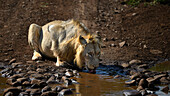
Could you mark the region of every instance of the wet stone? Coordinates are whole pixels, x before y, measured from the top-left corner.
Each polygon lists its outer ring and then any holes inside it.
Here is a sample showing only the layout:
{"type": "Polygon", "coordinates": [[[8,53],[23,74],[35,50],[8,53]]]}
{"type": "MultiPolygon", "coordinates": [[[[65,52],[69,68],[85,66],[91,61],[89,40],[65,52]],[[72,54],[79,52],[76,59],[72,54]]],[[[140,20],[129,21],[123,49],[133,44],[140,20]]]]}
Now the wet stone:
{"type": "Polygon", "coordinates": [[[65,89],[61,90],[58,94],[58,96],[61,96],[73,94],[74,93],[70,90],[72,89],[65,89]]]}
{"type": "Polygon", "coordinates": [[[16,87],[10,87],[4,90],[4,94],[9,93],[7,92],[12,92],[14,96],[18,96],[21,91],[21,90],[16,87]]]}
{"type": "Polygon", "coordinates": [[[39,96],[41,93],[39,89],[31,89],[30,94],[30,95],[34,95],[32,96],[37,95],[39,96]]]}
{"type": "Polygon", "coordinates": [[[61,86],[57,86],[52,90],[55,92],[59,92],[64,89],[66,88],[61,86]]]}
{"type": "Polygon", "coordinates": [[[14,96],[12,92],[9,92],[4,95],[5,96],[14,96]]]}
{"type": "Polygon", "coordinates": [[[41,90],[42,94],[44,92],[51,91],[51,87],[47,86],[46,86],[41,90]]]}
{"type": "Polygon", "coordinates": [[[73,76],[73,72],[69,72],[69,71],[65,73],[66,76],[71,77],[73,76]]]}
{"type": "Polygon", "coordinates": [[[135,85],[136,84],[136,80],[129,80],[124,82],[126,83],[124,84],[129,85],[135,85]]]}
{"type": "Polygon", "coordinates": [[[169,86],[165,86],[161,91],[166,92],[164,93],[168,93],[169,89],[169,86]]]}
{"type": "Polygon", "coordinates": [[[18,95],[21,96],[29,96],[29,94],[25,92],[22,92],[18,95]]]}
{"type": "Polygon", "coordinates": [[[44,92],[40,95],[43,96],[55,96],[59,95],[55,92],[51,91],[46,91],[48,92],[44,92]]]}
{"type": "Polygon", "coordinates": [[[29,81],[25,81],[21,84],[24,86],[31,86],[31,83],[29,81]]]}
{"type": "Polygon", "coordinates": [[[16,62],[16,58],[14,58],[10,60],[9,63],[10,64],[11,64],[16,62]]]}
{"type": "Polygon", "coordinates": [[[127,90],[122,93],[126,96],[142,96],[140,92],[135,90],[127,90]]]}
{"type": "Polygon", "coordinates": [[[148,83],[146,79],[141,79],[139,82],[138,86],[142,86],[143,88],[147,88],[148,87],[148,83]]]}

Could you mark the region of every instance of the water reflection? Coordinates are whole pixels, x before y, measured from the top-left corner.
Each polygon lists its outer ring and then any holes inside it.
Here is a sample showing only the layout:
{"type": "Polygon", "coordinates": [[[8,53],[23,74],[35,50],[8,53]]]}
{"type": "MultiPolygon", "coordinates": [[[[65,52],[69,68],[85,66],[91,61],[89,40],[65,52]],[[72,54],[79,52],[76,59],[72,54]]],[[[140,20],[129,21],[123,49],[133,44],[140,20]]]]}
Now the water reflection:
{"type": "Polygon", "coordinates": [[[124,82],[126,80],[120,79],[114,79],[113,76],[100,75],[85,73],[82,72],[80,73],[83,78],[78,78],[77,81],[81,84],[76,84],[75,86],[76,92],[76,96],[99,96],[106,95],[119,96],[123,96],[122,91],[125,90],[133,89],[130,87],[125,87],[124,82]]]}

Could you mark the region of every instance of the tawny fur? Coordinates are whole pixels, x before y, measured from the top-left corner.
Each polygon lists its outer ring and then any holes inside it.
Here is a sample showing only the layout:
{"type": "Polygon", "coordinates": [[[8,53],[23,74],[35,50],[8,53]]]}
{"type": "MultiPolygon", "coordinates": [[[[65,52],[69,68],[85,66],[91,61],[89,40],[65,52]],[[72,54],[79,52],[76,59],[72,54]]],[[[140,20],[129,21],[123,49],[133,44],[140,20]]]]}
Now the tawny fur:
{"type": "MultiPolygon", "coordinates": [[[[74,20],[63,21],[57,20],[59,21],[54,21],[47,24],[43,26],[40,26],[35,24],[31,24],[29,28],[28,41],[30,45],[33,49],[34,50],[34,54],[32,58],[32,60],[35,60],[41,57],[39,54],[42,54],[47,56],[51,58],[58,58],[57,61],[58,63],[62,63],[59,61],[65,61],[69,63],[73,63],[72,62],[77,65],[80,69],[84,67],[86,62],[88,66],[91,69],[98,67],[100,51],[100,40],[97,35],[92,34],[83,24],[79,22],[74,20]],[[93,55],[94,56],[87,55],[90,51],[93,55]]],[[[60,65],[62,64],[58,64],[58,66],[60,65]]]]}

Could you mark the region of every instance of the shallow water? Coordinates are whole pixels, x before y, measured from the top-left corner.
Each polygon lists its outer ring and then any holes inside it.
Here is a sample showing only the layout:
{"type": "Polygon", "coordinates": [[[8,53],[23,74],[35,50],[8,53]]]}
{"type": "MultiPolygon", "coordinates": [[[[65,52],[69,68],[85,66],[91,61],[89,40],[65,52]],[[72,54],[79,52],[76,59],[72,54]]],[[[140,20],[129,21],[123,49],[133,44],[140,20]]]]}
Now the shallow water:
{"type": "MultiPolygon", "coordinates": [[[[100,67],[96,69],[96,74],[85,73],[87,72],[86,71],[82,72],[80,72],[82,78],[73,78],[75,79],[80,83],[78,84],[74,84],[67,87],[75,89],[74,92],[74,94],[70,96],[123,96],[123,91],[126,90],[133,90],[137,88],[133,87],[129,87],[125,86],[124,82],[129,79],[124,78],[124,77],[120,79],[119,78],[117,79],[114,78],[115,75],[121,75],[125,76],[126,72],[123,72],[122,69],[116,66],[112,65],[104,66],[106,65],[101,65],[100,67]]],[[[164,67],[156,67],[159,65],[157,65],[150,69],[154,70],[156,69],[157,71],[167,71],[167,69],[170,63],[169,64],[169,60],[168,62],[162,63],[158,66],[164,66],[164,67]],[[164,69],[162,70],[161,68],[162,68],[164,69]]],[[[9,86],[5,84],[7,79],[0,76],[0,96],[2,95],[4,89],[8,87],[10,87],[9,86]]],[[[169,94],[167,94],[161,91],[156,91],[156,95],[157,94],[160,96],[170,96],[170,92],[169,94]]],[[[51,85],[51,87],[54,87],[58,85],[53,84],[55,85],[51,85]]],[[[157,86],[161,88],[162,90],[163,86],[157,86]]]]}
{"type": "Polygon", "coordinates": [[[149,69],[149,70],[154,71],[159,71],[157,72],[166,71],[170,71],[170,61],[167,61],[157,64],[149,69]]]}
{"type": "MultiPolygon", "coordinates": [[[[4,95],[3,94],[4,89],[10,87],[6,84],[6,80],[8,79],[1,77],[1,73],[0,75],[0,96],[4,95]]],[[[0,71],[1,71],[1,70],[0,69],[0,71]]]]}

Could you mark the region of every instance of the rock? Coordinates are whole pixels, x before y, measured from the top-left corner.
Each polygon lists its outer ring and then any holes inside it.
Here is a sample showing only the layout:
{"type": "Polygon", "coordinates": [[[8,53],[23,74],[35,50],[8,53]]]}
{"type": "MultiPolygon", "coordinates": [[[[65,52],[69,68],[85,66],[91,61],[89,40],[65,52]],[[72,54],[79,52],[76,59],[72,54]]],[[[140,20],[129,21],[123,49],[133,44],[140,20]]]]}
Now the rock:
{"type": "Polygon", "coordinates": [[[73,77],[73,72],[67,72],[66,71],[65,76],[69,77],[73,77]]]}
{"type": "Polygon", "coordinates": [[[159,50],[150,50],[150,54],[151,53],[156,55],[157,54],[162,54],[163,52],[159,50]]]}
{"type": "Polygon", "coordinates": [[[65,86],[68,86],[72,84],[72,81],[70,79],[66,79],[64,82],[65,86]]]}
{"type": "Polygon", "coordinates": [[[133,13],[132,16],[136,16],[137,14],[138,13],[133,13]]]}
{"type": "Polygon", "coordinates": [[[3,94],[5,95],[5,94],[9,92],[13,93],[13,96],[18,96],[21,91],[21,90],[16,87],[10,87],[6,89],[5,89],[3,94]]]}
{"type": "Polygon", "coordinates": [[[138,68],[142,68],[147,69],[148,67],[148,65],[146,64],[141,64],[143,65],[139,65],[138,68]]]}
{"type": "Polygon", "coordinates": [[[2,96],[14,96],[12,92],[9,92],[4,95],[2,96]]]}
{"type": "Polygon", "coordinates": [[[58,96],[61,96],[73,94],[74,93],[70,90],[72,89],[65,89],[61,90],[58,94],[58,96]]]}
{"type": "Polygon", "coordinates": [[[8,79],[6,82],[6,84],[8,84],[12,86],[14,84],[12,83],[16,81],[12,79],[8,79]]]}
{"type": "Polygon", "coordinates": [[[22,92],[18,95],[21,96],[29,96],[29,94],[25,92],[22,92]]]}
{"type": "MultiPolygon", "coordinates": [[[[32,96],[36,95],[37,96],[41,95],[40,89],[30,89],[29,92],[30,90],[30,95],[32,96]]],[[[27,91],[28,90],[24,91],[27,92],[27,91]]]]}
{"type": "Polygon", "coordinates": [[[129,62],[130,65],[137,64],[141,64],[141,61],[136,59],[134,59],[129,62]]]}
{"type": "Polygon", "coordinates": [[[13,83],[12,82],[12,86],[17,87],[17,86],[21,86],[22,84],[20,82],[16,81],[13,83]]]}
{"type": "Polygon", "coordinates": [[[129,85],[135,85],[136,84],[136,80],[129,80],[124,82],[126,83],[124,84],[129,85]]]}
{"type": "Polygon", "coordinates": [[[32,86],[31,84],[31,88],[37,88],[41,87],[37,84],[33,84],[32,86]]]}
{"type": "Polygon", "coordinates": [[[148,94],[146,90],[140,90],[140,91],[142,95],[142,96],[146,96],[148,94]]]}
{"type": "Polygon", "coordinates": [[[13,79],[16,79],[24,77],[24,75],[23,77],[24,73],[19,73],[21,74],[15,74],[9,78],[13,79]]]}
{"type": "Polygon", "coordinates": [[[39,84],[40,88],[42,88],[48,85],[47,84],[45,81],[41,81],[39,84]]]}
{"type": "Polygon", "coordinates": [[[39,96],[58,96],[58,94],[52,91],[48,91],[43,93],[39,96]]]}
{"type": "Polygon", "coordinates": [[[11,64],[16,62],[16,58],[14,58],[10,60],[9,63],[10,64],[11,64]]]}
{"type": "Polygon", "coordinates": [[[113,41],[117,40],[113,37],[110,39],[113,41]]]}
{"type": "Polygon", "coordinates": [[[142,96],[140,92],[135,90],[127,90],[122,93],[126,96],[142,96]]]}
{"type": "Polygon", "coordinates": [[[139,91],[143,90],[144,88],[142,86],[138,86],[136,90],[139,91]]]}
{"type": "Polygon", "coordinates": [[[139,82],[138,86],[142,86],[143,88],[147,88],[148,87],[148,83],[146,79],[141,79],[139,82]]]}
{"type": "Polygon", "coordinates": [[[56,80],[55,76],[51,76],[46,82],[47,84],[51,84],[60,83],[56,80]]]}
{"type": "Polygon", "coordinates": [[[117,46],[113,43],[109,45],[111,46],[109,47],[115,47],[117,46]]]}
{"type": "Polygon", "coordinates": [[[170,81],[166,78],[168,77],[162,77],[160,80],[161,84],[170,84],[170,81]]]}
{"type": "Polygon", "coordinates": [[[140,77],[141,74],[140,73],[136,73],[130,77],[131,80],[135,80],[135,79],[140,77]]]}
{"type": "Polygon", "coordinates": [[[80,83],[75,80],[75,79],[71,79],[71,82],[74,84],[78,84],[80,83]]]}
{"type": "Polygon", "coordinates": [[[166,76],[168,74],[161,74],[157,75],[152,78],[147,78],[147,81],[150,83],[154,83],[158,84],[160,82],[159,79],[166,76]]]}
{"type": "Polygon", "coordinates": [[[44,92],[51,91],[51,87],[47,86],[46,86],[41,90],[42,94],[44,92]]]}
{"type": "Polygon", "coordinates": [[[149,82],[148,87],[147,89],[151,91],[155,91],[159,90],[159,87],[156,87],[155,84],[151,83],[150,84],[149,82]]]}
{"type": "Polygon", "coordinates": [[[21,84],[24,86],[31,86],[31,83],[29,81],[25,81],[21,84]]]}
{"type": "Polygon", "coordinates": [[[122,48],[125,44],[126,46],[126,41],[121,42],[119,44],[120,48],[122,48]]]}
{"type": "Polygon", "coordinates": [[[166,93],[168,93],[169,89],[169,86],[164,86],[166,87],[162,88],[161,92],[162,91],[166,93]]]}
{"type": "Polygon", "coordinates": [[[5,68],[5,64],[2,62],[0,62],[0,69],[4,69],[5,68]]]}
{"type": "Polygon", "coordinates": [[[42,72],[43,74],[46,70],[39,68],[38,67],[36,71],[41,74],[42,72]]]}
{"type": "Polygon", "coordinates": [[[148,96],[159,96],[155,94],[147,94],[149,95],[145,95],[148,96]]]}
{"type": "Polygon", "coordinates": [[[55,92],[59,92],[64,89],[65,89],[65,88],[61,86],[57,86],[52,90],[55,92]]]}
{"type": "Polygon", "coordinates": [[[30,64],[34,63],[34,61],[26,61],[26,63],[30,64]]]}
{"type": "Polygon", "coordinates": [[[120,65],[124,68],[128,68],[129,66],[129,64],[127,63],[123,63],[120,65]]]}
{"type": "Polygon", "coordinates": [[[14,68],[22,66],[24,64],[21,62],[16,62],[18,63],[13,63],[11,64],[12,68],[14,68]]]}
{"type": "Polygon", "coordinates": [[[22,84],[24,81],[28,81],[28,78],[22,77],[24,78],[18,78],[17,81],[22,84]]]}
{"type": "Polygon", "coordinates": [[[38,84],[39,85],[41,81],[41,80],[34,79],[32,80],[31,81],[32,86],[34,84],[38,84]]]}
{"type": "Polygon", "coordinates": [[[103,41],[107,42],[109,40],[107,38],[103,38],[103,41]]]}

